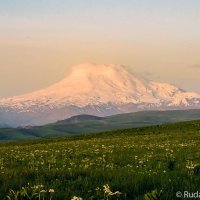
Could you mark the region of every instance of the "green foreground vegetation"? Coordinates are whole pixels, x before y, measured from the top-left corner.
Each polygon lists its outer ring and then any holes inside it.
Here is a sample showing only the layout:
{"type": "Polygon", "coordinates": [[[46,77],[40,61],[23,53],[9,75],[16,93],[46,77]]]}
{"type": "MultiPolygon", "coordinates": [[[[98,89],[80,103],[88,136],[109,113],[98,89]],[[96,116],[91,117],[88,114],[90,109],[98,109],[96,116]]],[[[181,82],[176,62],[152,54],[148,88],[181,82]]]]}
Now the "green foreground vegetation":
{"type": "Polygon", "coordinates": [[[57,138],[41,139],[30,141],[7,143],[0,143],[0,199],[51,199],[66,200],[77,199],[89,200],[112,199],[131,199],[129,200],[156,199],[171,200],[176,199],[176,191],[186,191],[195,192],[200,189],[200,121],[193,121],[191,122],[184,122],[175,124],[129,129],[98,133],[69,136],[57,138]]]}

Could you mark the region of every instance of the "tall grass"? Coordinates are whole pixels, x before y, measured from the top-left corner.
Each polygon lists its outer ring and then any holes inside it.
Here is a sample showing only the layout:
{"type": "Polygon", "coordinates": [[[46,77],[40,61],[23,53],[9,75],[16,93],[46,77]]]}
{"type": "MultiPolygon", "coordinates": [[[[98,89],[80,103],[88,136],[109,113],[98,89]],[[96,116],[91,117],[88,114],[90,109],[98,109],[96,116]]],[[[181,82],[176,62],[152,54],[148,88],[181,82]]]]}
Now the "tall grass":
{"type": "Polygon", "coordinates": [[[28,194],[34,192],[34,186],[43,185],[43,187],[35,191],[36,195],[35,199],[43,198],[48,199],[69,200],[79,198],[84,200],[111,199],[134,199],[138,200],[151,198],[151,195],[157,195],[157,199],[171,200],[176,198],[176,191],[189,191],[194,192],[200,189],[200,122],[196,121],[171,125],[132,129],[79,136],[40,140],[29,142],[9,143],[0,145],[0,199],[5,199],[27,188],[28,194]]]}

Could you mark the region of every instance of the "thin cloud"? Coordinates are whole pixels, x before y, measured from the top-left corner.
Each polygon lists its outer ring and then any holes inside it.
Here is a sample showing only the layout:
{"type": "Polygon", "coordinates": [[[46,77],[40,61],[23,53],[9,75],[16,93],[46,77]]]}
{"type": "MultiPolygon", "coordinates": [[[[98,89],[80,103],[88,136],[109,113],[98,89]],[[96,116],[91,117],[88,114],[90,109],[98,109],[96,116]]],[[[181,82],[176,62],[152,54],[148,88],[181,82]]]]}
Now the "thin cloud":
{"type": "Polygon", "coordinates": [[[200,64],[194,64],[196,65],[191,65],[190,68],[195,68],[200,69],[200,64]]]}
{"type": "Polygon", "coordinates": [[[143,78],[148,80],[152,80],[156,81],[161,80],[161,77],[152,73],[153,72],[146,71],[144,71],[138,74],[139,75],[143,78]]]}

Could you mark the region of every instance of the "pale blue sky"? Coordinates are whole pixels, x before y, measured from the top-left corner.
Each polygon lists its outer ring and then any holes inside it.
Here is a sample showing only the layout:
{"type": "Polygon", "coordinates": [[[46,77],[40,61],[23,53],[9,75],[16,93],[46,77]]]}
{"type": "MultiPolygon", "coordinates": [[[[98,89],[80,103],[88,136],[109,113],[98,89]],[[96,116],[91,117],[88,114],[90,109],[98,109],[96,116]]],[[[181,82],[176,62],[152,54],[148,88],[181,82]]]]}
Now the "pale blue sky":
{"type": "Polygon", "coordinates": [[[20,94],[34,90],[48,85],[63,78],[69,66],[89,61],[99,63],[116,63],[131,66],[134,71],[148,75],[150,78],[173,83],[185,89],[196,91],[200,92],[199,86],[200,62],[200,0],[167,0],[167,1],[155,0],[65,0],[0,0],[0,98],[20,94]]]}

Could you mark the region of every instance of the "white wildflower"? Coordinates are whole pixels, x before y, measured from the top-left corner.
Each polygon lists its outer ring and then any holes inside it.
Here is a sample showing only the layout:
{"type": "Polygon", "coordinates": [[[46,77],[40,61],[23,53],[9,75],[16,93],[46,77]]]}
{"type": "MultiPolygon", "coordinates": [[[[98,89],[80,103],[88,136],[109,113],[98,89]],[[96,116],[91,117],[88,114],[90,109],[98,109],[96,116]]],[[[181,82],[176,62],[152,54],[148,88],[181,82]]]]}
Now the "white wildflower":
{"type": "Polygon", "coordinates": [[[54,193],[55,192],[54,189],[49,189],[49,193],[54,193]]]}
{"type": "Polygon", "coordinates": [[[48,191],[44,190],[41,190],[40,193],[46,193],[48,191]]]}
{"type": "Polygon", "coordinates": [[[80,197],[74,196],[71,200],[84,200],[80,197]]]}

